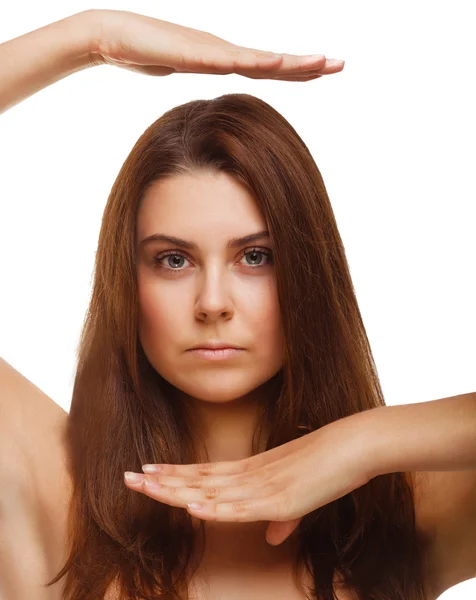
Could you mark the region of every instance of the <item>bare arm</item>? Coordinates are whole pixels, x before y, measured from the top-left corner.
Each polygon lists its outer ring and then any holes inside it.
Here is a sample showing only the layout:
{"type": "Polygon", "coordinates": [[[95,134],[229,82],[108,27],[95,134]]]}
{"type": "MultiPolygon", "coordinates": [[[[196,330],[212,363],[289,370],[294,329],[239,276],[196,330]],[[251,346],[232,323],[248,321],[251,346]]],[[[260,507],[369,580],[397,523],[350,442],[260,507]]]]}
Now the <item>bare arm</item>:
{"type": "Polygon", "coordinates": [[[88,10],[70,16],[0,44],[0,114],[42,89],[58,81],[71,74],[95,65],[93,51],[95,41],[96,25],[95,10],[88,10]]]}
{"type": "Polygon", "coordinates": [[[164,76],[174,73],[203,73],[224,74],[235,73],[255,79],[265,78],[303,82],[342,71],[345,61],[328,59],[323,55],[304,56],[272,52],[239,46],[207,32],[122,10],[90,9],[67,17],[21,36],[0,44],[0,114],[41,89],[71,74],[91,66],[108,64],[149,75],[164,76]]]}

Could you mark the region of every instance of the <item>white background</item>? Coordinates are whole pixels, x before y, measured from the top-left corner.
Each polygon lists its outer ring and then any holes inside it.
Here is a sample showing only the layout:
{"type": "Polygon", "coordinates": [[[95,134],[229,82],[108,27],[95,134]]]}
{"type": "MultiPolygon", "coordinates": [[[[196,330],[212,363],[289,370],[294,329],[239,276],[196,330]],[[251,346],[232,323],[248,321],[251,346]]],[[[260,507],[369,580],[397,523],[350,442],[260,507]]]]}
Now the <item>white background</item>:
{"type": "MultiPolygon", "coordinates": [[[[252,80],[235,74],[227,76],[184,74],[153,78],[110,66],[100,66],[77,73],[35,94],[0,116],[0,354],[68,412],[74,379],[76,347],[89,298],[92,271],[102,213],[111,187],[134,143],[146,128],[171,107],[199,98],[213,98],[225,93],[246,92],[264,99],[288,119],[309,147],[324,178],[346,250],[357,295],[388,405],[427,401],[476,390],[475,180],[476,98],[476,57],[471,2],[460,0],[449,2],[310,1],[274,2],[208,0],[83,2],[19,1],[0,3],[0,43],[87,8],[124,9],[210,32],[236,44],[271,51],[298,54],[320,53],[347,61],[343,72],[306,83],[252,80]]],[[[476,578],[447,590],[440,598],[452,600],[476,597],[476,578]]]]}

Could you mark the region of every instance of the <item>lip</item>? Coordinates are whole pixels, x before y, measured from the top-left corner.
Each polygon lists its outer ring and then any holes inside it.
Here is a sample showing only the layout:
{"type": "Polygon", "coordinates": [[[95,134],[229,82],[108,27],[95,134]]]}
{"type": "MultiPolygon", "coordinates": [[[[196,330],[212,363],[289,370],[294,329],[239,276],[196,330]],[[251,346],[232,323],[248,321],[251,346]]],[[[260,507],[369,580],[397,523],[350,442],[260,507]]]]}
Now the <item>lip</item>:
{"type": "Polygon", "coordinates": [[[244,350],[237,348],[230,347],[226,348],[213,349],[207,348],[199,348],[191,349],[188,351],[193,353],[196,357],[208,360],[221,360],[233,358],[240,354],[244,350]]]}
{"type": "Polygon", "coordinates": [[[230,343],[219,340],[211,340],[203,344],[199,344],[189,349],[190,350],[203,349],[212,350],[229,349],[233,349],[242,350],[243,348],[230,343]]]}

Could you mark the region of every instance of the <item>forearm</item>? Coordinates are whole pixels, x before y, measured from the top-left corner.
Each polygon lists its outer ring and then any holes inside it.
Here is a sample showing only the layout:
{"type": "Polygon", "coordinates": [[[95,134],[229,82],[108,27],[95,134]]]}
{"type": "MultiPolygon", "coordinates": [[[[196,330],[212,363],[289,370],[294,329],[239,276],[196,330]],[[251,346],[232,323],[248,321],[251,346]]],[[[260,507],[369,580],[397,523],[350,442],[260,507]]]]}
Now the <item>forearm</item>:
{"type": "Polygon", "coordinates": [[[94,65],[94,56],[93,52],[96,30],[95,11],[85,11],[70,16],[0,44],[0,114],[31,95],[71,74],[94,65]]]}
{"type": "Polygon", "coordinates": [[[383,407],[368,411],[359,414],[363,421],[365,451],[372,477],[394,472],[429,471],[455,471],[476,469],[476,392],[427,402],[383,407]]]}

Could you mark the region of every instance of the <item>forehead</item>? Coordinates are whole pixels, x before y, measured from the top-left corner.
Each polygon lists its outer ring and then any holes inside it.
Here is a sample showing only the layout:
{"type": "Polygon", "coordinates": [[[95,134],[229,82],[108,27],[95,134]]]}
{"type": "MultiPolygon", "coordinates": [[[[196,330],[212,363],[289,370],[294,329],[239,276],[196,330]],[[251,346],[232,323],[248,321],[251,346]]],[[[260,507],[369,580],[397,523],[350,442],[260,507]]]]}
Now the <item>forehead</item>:
{"type": "Polygon", "coordinates": [[[156,182],[150,186],[142,200],[137,219],[137,231],[139,239],[160,230],[173,234],[190,237],[203,231],[204,235],[224,231],[224,235],[244,235],[254,229],[265,228],[266,222],[255,200],[246,187],[227,173],[210,171],[201,171],[192,173],[174,175],[156,182]]]}

